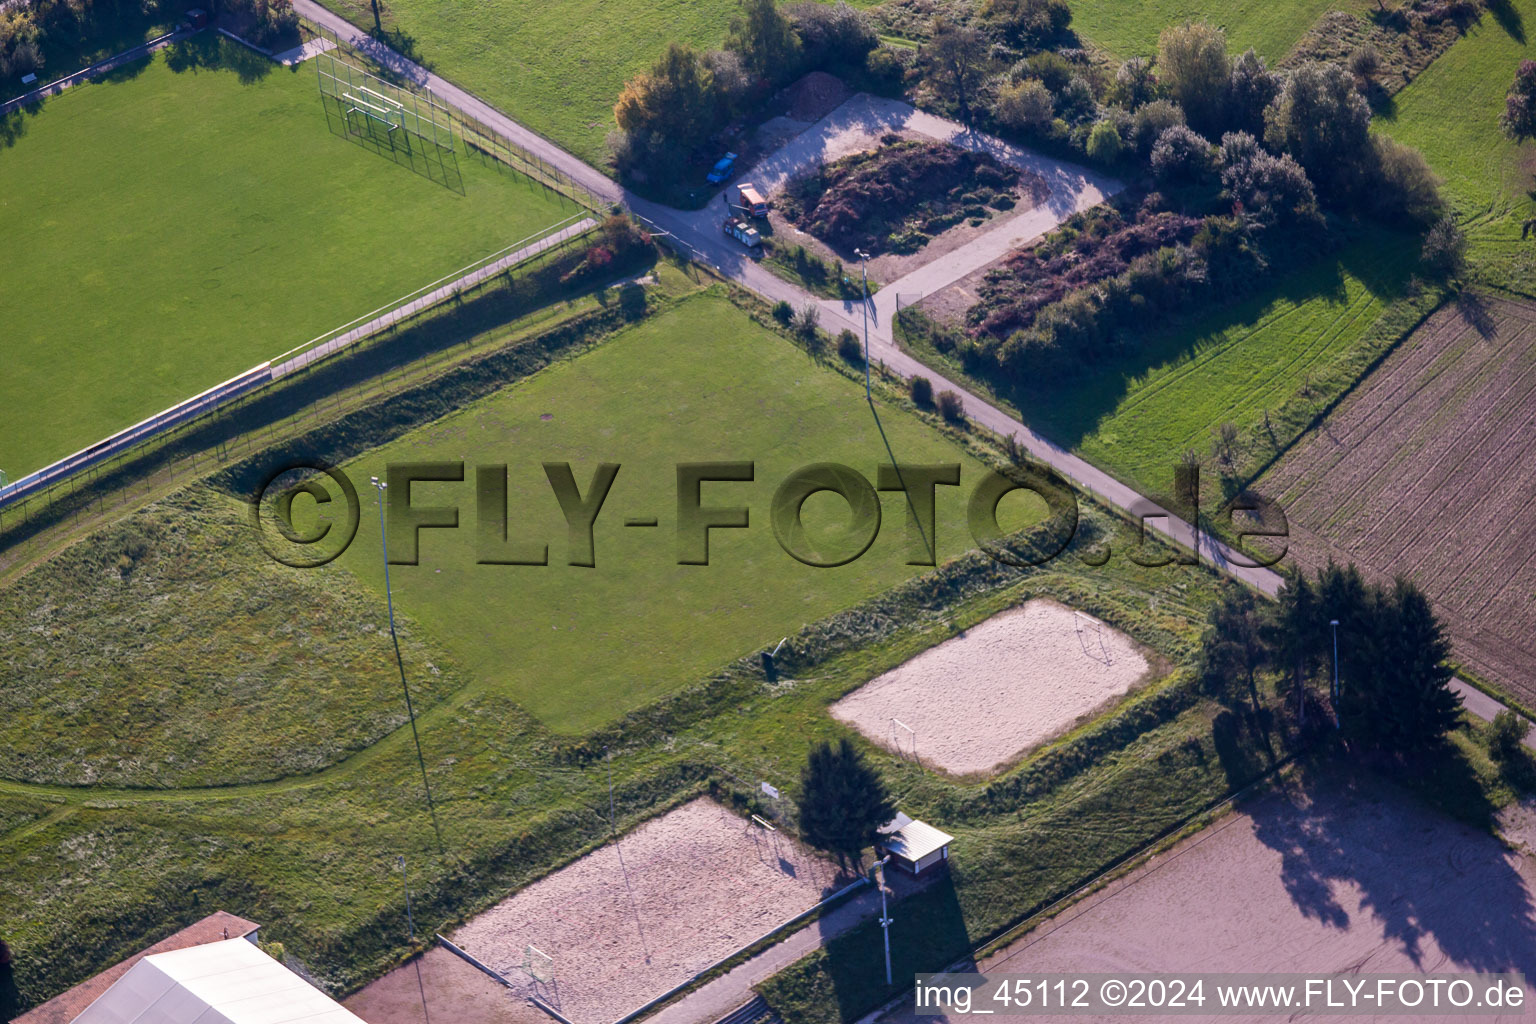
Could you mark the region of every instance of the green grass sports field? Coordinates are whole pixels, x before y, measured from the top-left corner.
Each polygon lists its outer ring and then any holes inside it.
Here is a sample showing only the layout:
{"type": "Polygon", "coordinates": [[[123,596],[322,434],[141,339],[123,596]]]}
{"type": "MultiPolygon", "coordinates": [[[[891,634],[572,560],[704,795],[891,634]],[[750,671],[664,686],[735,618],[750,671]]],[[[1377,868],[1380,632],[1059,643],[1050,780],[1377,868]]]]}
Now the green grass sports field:
{"type": "MultiPolygon", "coordinates": [[[[814,462],[844,462],[872,480],[888,456],[858,383],[816,363],[719,296],[706,294],[622,335],[592,353],[550,370],[360,458],[349,471],[362,481],[394,462],[465,459],[467,482],[415,484],[414,503],[458,505],[460,529],[421,531],[419,564],[391,570],[396,602],[449,648],[480,684],[510,696],[559,732],[589,730],[745,654],[773,644],[802,625],[874,594],[921,570],[907,565],[906,509],[900,493],[887,493],[878,539],[862,558],[838,568],[815,568],[796,561],[779,547],[768,517],[772,494],[789,472],[814,462]],[[676,463],[753,460],[754,482],[703,484],[703,504],[749,507],[749,527],[712,531],[708,565],[678,565],[676,463]],[[473,465],[508,464],[511,535],[548,546],[549,566],[478,565],[473,465]],[[568,565],[567,527],[540,463],[568,461],[584,494],[598,462],[621,466],[595,527],[595,567],[568,565]],[[656,517],[655,528],[625,527],[627,517],[656,517]]],[[[883,423],[892,448],[902,462],[961,462],[961,486],[938,488],[937,535],[940,561],[972,548],[964,506],[982,466],[910,414],[883,406],[883,423]]],[[[340,564],[382,586],[376,520],[370,520],[340,564]]],[[[824,492],[804,505],[808,530],[829,541],[847,519],[846,504],[824,492]]],[[[1012,495],[1003,504],[1005,528],[1021,527],[1033,512],[1023,495],[1012,495]]],[[[390,536],[396,555],[406,539],[390,536]]]]}
{"type": "Polygon", "coordinates": [[[311,66],[289,71],[209,32],[95,84],[73,88],[20,120],[19,137],[0,153],[0,222],[9,254],[0,317],[6,325],[5,372],[0,378],[0,467],[15,479],[576,212],[574,205],[518,176],[504,173],[462,154],[428,162],[417,142],[415,168],[349,139],[322,108],[311,66]]]}

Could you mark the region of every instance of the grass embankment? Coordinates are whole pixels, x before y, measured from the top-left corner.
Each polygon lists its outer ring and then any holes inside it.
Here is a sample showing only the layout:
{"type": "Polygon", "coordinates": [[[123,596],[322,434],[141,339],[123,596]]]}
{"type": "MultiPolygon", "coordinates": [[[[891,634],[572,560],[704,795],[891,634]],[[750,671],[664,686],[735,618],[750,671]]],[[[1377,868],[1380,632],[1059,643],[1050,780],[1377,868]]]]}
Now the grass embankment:
{"type": "Polygon", "coordinates": [[[1419,148],[1445,182],[1443,189],[1471,242],[1470,259],[1475,271],[1490,283],[1528,295],[1536,293],[1536,259],[1531,241],[1522,238],[1522,222],[1536,214],[1532,175],[1536,170],[1536,143],[1514,144],[1503,135],[1498,123],[1508,89],[1522,60],[1536,58],[1536,0],[1508,0],[1494,5],[1473,28],[1396,97],[1394,105],[1376,118],[1376,126],[1396,139],[1419,148]]]}
{"type": "Polygon", "coordinates": [[[45,103],[0,161],[0,223],[12,253],[0,315],[7,325],[7,370],[0,384],[0,464],[13,480],[577,211],[568,200],[470,156],[426,154],[420,143],[400,161],[351,137],[321,105],[312,68],[287,70],[209,32],[45,103]]]}
{"type": "MultiPolygon", "coordinates": [[[[1118,365],[1096,365],[1077,375],[1035,386],[1020,386],[998,396],[1028,423],[1144,492],[1165,493],[1172,488],[1173,471],[1183,453],[1192,448],[1216,471],[1211,450],[1221,423],[1234,422],[1244,434],[1238,470],[1288,446],[1318,411],[1354,384],[1366,364],[1417,323],[1419,301],[1406,314],[1396,312],[1418,252],[1406,237],[1374,228],[1315,264],[1284,277],[1249,298],[1129,342],[1118,365]],[[1391,322],[1376,326],[1387,310],[1393,309],[1391,322]]],[[[918,338],[907,338],[921,359],[942,361],[948,371],[964,374],[955,362],[918,338]]]]}
{"type": "MultiPolygon", "coordinates": [[[[766,681],[757,657],[673,666],[666,696],[610,689],[606,672],[586,691],[588,703],[649,701],[593,733],[562,739],[511,696],[517,685],[554,704],[553,681],[527,679],[523,650],[511,651],[508,672],[482,676],[454,651],[468,630],[438,636],[418,619],[410,635],[445,650],[438,668],[466,683],[420,716],[422,742],[443,832],[441,851],[425,811],[409,731],[401,729],[322,771],[247,785],[171,790],[0,784],[4,820],[24,823],[1,836],[9,873],[0,901],[0,928],[18,954],[17,977],[28,1000],[38,1001],[217,906],[252,917],[336,990],[357,986],[406,952],[394,856],[403,852],[411,863],[419,929],[444,928],[608,837],[605,747],[614,752],[615,805],[624,828],[716,782],[748,792],[763,778],[791,788],[809,743],[844,734],[825,707],[875,675],[996,611],[1031,597],[1051,596],[1101,617],[1178,666],[1191,658],[1211,592],[1211,576],[1195,568],[1145,569],[1128,561],[1122,537],[1107,567],[1091,568],[1079,557],[1099,548],[1113,524],[1090,510],[1072,550],[1042,569],[1011,569],[973,552],[923,576],[874,550],[858,566],[894,591],[860,583],[824,583],[815,593],[795,594],[795,580],[760,560],[772,543],[756,514],[752,530],[716,533],[708,573],[734,574],[730,586],[701,577],[700,592],[727,606],[718,618],[678,604],[672,624],[689,643],[727,649],[718,622],[737,623],[731,654],[751,652],[789,633],[778,683],[766,681]],[[754,617],[746,628],[730,605],[757,598],[766,578],[801,602],[769,630],[754,617]],[[875,593],[845,613],[818,612],[856,601],[875,593]]],[[[579,462],[628,457],[622,430],[644,428],[670,464],[665,419],[758,439],[769,417],[789,440],[760,458],[759,494],[778,479],[777,461],[844,457],[872,472],[858,439],[860,386],[741,322],[727,332],[742,349],[768,349],[773,378],[759,376],[745,392],[725,372],[682,405],[663,387],[641,386],[685,358],[722,368],[716,332],[667,330],[658,319],[456,416],[460,427],[506,425],[484,448],[522,471],[530,466],[504,445],[535,430],[566,431],[562,445],[579,462]],[[574,390],[605,408],[604,378],[629,395],[657,392],[651,413],[579,418],[557,403],[574,390]],[[832,431],[842,440],[802,451],[797,445],[832,431]],[[698,395],[734,414],[720,420],[698,395]]],[[[1112,859],[1146,834],[1115,797],[1125,765],[1114,752],[1174,722],[1179,744],[1205,730],[1219,755],[1227,739],[1182,685],[1150,689],[1109,726],[1089,726],[985,787],[956,783],[872,749],[907,810],[957,827],[1010,830],[1067,785],[1093,800],[1071,812],[1085,844],[1071,855],[1079,869],[1112,859]]],[[[262,729],[282,727],[280,716],[305,715],[304,736],[351,728],[339,692],[351,684],[333,648],[317,647],[313,691],[279,681],[256,707],[262,729]]],[[[302,449],[330,455],[410,427],[410,417],[459,385],[443,383],[348,416],[348,424],[318,428],[302,449]]],[[[598,553],[662,607],[674,596],[672,539],[609,538],[599,522],[598,553]]],[[[234,500],[197,483],[131,520],[165,515],[201,544],[251,545],[248,535],[222,528],[234,500]]],[[[81,600],[98,581],[45,564],[33,571],[59,583],[48,597],[57,628],[73,628],[105,644],[99,602],[81,600]]],[[[133,723],[139,695],[110,664],[105,679],[56,681],[54,700],[89,696],[100,720],[133,723]]],[[[973,461],[891,404],[884,418],[899,452],[973,461]]],[[[518,380],[572,348],[533,338],[514,362],[463,369],[477,380],[518,380]]],[[[529,599],[503,611],[492,628],[528,640],[572,618],[529,599]]],[[[270,638],[223,627],[180,653],[194,666],[235,663],[234,651],[270,638]]],[[[669,323],[685,324],[691,302],[717,325],[737,314],[708,296],[687,301],[669,323]]],[[[617,485],[608,514],[666,513],[668,505],[632,504],[617,485]]],[[[231,742],[242,717],[228,706],[212,713],[226,730],[209,742],[231,742]]],[[[1188,780],[1169,770],[1164,803],[1182,805],[1188,780]]],[[[459,600],[418,586],[418,612],[459,600]]],[[[188,613],[201,594],[188,586],[166,600],[188,613]]],[[[876,547],[903,552],[894,516],[876,547]]],[[[570,575],[564,608],[583,596],[587,577],[570,575]]],[[[476,457],[474,433],[462,433],[450,455],[476,457]]],[[[190,767],[218,751],[196,746],[181,751],[190,767]]],[[[456,556],[439,560],[445,574],[477,568],[456,556]]],[[[480,591],[488,602],[519,589],[500,582],[480,591]]],[[[548,537],[557,562],[565,552],[563,526],[548,537]]],[[[251,574],[231,561],[230,594],[251,574]]],[[[619,610],[607,610],[603,629],[625,628],[619,610]]],[[[239,621],[259,625],[258,594],[239,621]]],[[[153,741],[168,749],[175,730],[152,730],[153,741]]],[[[386,644],[376,633],[372,654],[388,665],[386,644]]],[[[612,649],[615,666],[635,662],[634,654],[612,649]]],[[[607,592],[633,606],[638,599],[621,587],[607,592]]],[[[426,551],[456,538],[427,534],[426,551]]],[[[731,437],[709,436],[708,444],[732,450],[731,437]]],[[[555,564],[532,573],[577,573],[555,564]]],[[[940,526],[956,522],[941,504],[940,526]]],[[[367,616],[382,625],[376,600],[367,616]]]]}

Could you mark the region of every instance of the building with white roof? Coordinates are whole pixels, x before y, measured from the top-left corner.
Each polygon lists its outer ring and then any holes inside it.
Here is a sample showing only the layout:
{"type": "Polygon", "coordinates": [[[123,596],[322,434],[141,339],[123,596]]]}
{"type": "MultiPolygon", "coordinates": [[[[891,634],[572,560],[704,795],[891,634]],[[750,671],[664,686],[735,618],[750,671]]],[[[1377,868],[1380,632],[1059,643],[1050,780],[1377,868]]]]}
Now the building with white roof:
{"type": "Polygon", "coordinates": [[[948,860],[948,846],[953,837],[939,829],[899,812],[896,817],[880,829],[881,837],[875,844],[879,855],[888,855],[896,865],[916,876],[948,860]]]}
{"type": "Polygon", "coordinates": [[[364,1024],[362,1020],[249,942],[236,938],[146,956],[135,964],[73,1020],[73,1024],[303,1024],[364,1024]]]}

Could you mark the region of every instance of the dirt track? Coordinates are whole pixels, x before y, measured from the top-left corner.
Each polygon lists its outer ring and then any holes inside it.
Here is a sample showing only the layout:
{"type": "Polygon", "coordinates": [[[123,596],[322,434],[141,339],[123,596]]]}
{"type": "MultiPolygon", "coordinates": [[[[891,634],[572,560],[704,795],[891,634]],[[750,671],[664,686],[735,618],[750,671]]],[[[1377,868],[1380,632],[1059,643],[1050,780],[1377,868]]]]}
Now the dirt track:
{"type": "Polygon", "coordinates": [[[1404,572],[1423,587],[1450,628],[1458,657],[1478,674],[1536,700],[1536,430],[1536,306],[1513,300],[1480,300],[1472,306],[1449,305],[1434,315],[1377,368],[1331,416],[1259,482],[1258,490],[1280,502],[1290,522],[1292,556],[1304,566],[1353,561],[1378,580],[1404,572]]]}
{"type": "MultiPolygon", "coordinates": [[[[1302,972],[1382,974],[1521,971],[1530,979],[1536,971],[1536,919],[1531,866],[1487,834],[1450,820],[1377,778],[1366,775],[1354,783],[1329,781],[1265,796],[1104,888],[980,964],[982,970],[1004,973],[1056,974],[1076,972],[1302,972]]],[[[932,1024],[937,1018],[912,1016],[910,1003],[885,1018],[881,1024],[932,1024]]],[[[1035,1016],[1028,1020],[1138,1020],[1131,1014],[1111,1018],[1035,1016]]],[[[1153,1021],[1194,1018],[1146,1017],[1153,1021]]],[[[1527,1002],[1536,996],[1527,984],[1527,1002]]]]}
{"type": "Polygon", "coordinates": [[[986,620],[876,678],[832,706],[832,714],[882,745],[909,755],[914,747],[922,763],[956,774],[983,772],[1008,762],[1040,742],[1066,730],[1079,719],[1126,692],[1148,671],[1148,664],[1128,636],[1055,602],[1036,599],[986,620]],[[892,722],[894,718],[914,730],[910,735],[892,722]]]}

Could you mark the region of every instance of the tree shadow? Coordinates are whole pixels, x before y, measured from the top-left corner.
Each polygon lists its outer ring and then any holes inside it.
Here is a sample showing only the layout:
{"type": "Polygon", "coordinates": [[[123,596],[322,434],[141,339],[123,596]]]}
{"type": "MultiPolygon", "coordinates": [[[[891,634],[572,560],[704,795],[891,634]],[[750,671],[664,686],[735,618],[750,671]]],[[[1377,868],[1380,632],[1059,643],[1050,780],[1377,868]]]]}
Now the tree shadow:
{"type": "MultiPolygon", "coordinates": [[[[911,985],[914,973],[938,971],[969,952],[973,944],[962,914],[954,882],[946,866],[940,866],[929,880],[921,883],[899,871],[888,871],[887,878],[898,898],[890,904],[890,917],[906,925],[891,928],[890,955],[893,985],[885,983],[885,940],[878,919],[878,895],[872,888],[860,894],[859,900],[870,899],[876,915],[849,930],[824,940],[824,993],[837,1008],[839,1020],[854,1021],[911,985]]],[[[817,924],[824,936],[839,920],[836,914],[825,914],[817,924]]]]}
{"type": "Polygon", "coordinates": [[[176,74],[205,71],[234,71],[242,84],[249,85],[259,81],[279,66],[269,58],[214,33],[205,31],[174,43],[165,49],[166,65],[176,74]]]}
{"type": "Polygon", "coordinates": [[[1487,0],[1485,6],[1499,26],[1516,42],[1523,46],[1526,44],[1526,35],[1523,22],[1523,16],[1510,0],[1487,0]]]}
{"type": "Polygon", "coordinates": [[[1497,334],[1497,323],[1491,312],[1485,299],[1478,293],[1470,289],[1462,289],[1458,294],[1455,301],[1456,309],[1463,321],[1476,330],[1480,337],[1486,340],[1494,338],[1497,334]]]}
{"type": "Polygon", "coordinates": [[[1257,839],[1282,855],[1282,881],[1292,901],[1303,914],[1332,928],[1375,930],[1420,969],[1448,969],[1435,949],[1463,971],[1529,973],[1536,968],[1536,926],[1530,891],[1504,849],[1486,830],[1450,820],[1412,799],[1370,770],[1335,761],[1326,780],[1286,788],[1247,808],[1257,839]]]}
{"type": "Polygon", "coordinates": [[[0,149],[12,148],[28,131],[28,119],[40,113],[47,101],[40,99],[32,103],[0,115],[0,149]]]}

